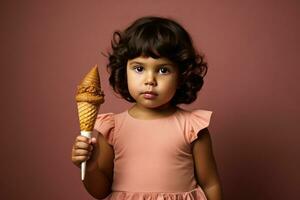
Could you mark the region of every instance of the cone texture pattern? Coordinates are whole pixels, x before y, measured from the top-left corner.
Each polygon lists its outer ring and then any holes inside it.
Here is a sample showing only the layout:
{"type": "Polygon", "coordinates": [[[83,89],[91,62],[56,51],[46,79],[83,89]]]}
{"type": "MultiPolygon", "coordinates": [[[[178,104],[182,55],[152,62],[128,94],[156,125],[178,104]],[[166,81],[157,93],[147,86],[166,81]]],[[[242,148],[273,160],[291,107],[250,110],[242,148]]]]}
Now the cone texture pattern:
{"type": "Polygon", "coordinates": [[[80,126],[80,130],[83,131],[92,131],[94,126],[94,125],[97,115],[99,107],[100,106],[96,105],[86,102],[78,102],[77,105],[79,118],[80,126]]]}

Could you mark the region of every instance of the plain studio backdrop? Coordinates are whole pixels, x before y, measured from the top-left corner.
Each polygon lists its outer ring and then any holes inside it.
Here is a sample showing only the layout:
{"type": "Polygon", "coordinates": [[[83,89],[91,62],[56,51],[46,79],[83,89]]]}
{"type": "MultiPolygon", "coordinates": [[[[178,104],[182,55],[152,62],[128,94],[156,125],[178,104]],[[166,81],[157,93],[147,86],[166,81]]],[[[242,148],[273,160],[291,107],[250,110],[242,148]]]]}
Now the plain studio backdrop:
{"type": "Polygon", "coordinates": [[[80,179],[80,171],[70,162],[72,142],[79,133],[76,103],[74,99],[77,85],[94,64],[99,64],[102,85],[106,99],[99,112],[121,112],[131,105],[114,95],[108,83],[108,74],[106,70],[107,58],[101,55],[109,50],[113,31],[124,28],[139,16],[156,15],[173,18],[183,25],[190,33],[197,49],[205,54],[209,67],[204,86],[200,93],[196,102],[183,108],[192,109],[205,109],[214,111],[210,127],[215,155],[223,186],[225,200],[249,200],[284,199],[291,200],[300,199],[298,188],[300,184],[299,172],[300,166],[299,155],[299,97],[300,49],[299,36],[300,2],[295,0],[279,1],[274,0],[230,1],[195,1],[154,0],[150,1],[130,0],[119,1],[103,0],[74,0],[22,1],[13,0],[0,2],[1,30],[0,34],[1,46],[0,58],[2,88],[1,95],[1,199],[41,199],[45,200],[62,199],[93,199],[85,190],[80,179]]]}

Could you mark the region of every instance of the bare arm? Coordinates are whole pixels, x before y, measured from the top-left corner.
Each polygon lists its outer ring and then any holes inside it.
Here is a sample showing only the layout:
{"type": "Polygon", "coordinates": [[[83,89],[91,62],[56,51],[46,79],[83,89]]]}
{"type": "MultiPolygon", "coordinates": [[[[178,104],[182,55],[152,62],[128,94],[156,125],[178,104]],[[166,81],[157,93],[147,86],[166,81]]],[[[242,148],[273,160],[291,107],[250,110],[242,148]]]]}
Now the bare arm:
{"type": "Polygon", "coordinates": [[[94,197],[98,199],[103,199],[111,193],[111,188],[113,176],[113,162],[114,156],[113,149],[107,142],[104,138],[102,134],[99,133],[97,137],[97,141],[94,145],[93,152],[91,158],[87,162],[87,166],[85,179],[83,183],[87,191],[94,197]]]}
{"type": "Polygon", "coordinates": [[[198,134],[198,139],[192,143],[193,153],[195,168],[196,177],[199,184],[203,189],[205,193],[208,200],[222,200],[222,192],[220,180],[217,170],[217,168],[212,148],[212,144],[209,132],[207,128],[201,130],[198,134]]]}

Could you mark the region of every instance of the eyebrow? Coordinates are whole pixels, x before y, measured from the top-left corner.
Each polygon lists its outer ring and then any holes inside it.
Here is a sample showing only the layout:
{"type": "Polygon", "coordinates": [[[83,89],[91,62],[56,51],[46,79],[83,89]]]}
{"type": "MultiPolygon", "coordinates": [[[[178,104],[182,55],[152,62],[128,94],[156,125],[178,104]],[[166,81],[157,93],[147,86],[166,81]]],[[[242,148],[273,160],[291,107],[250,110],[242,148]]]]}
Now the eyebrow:
{"type": "MultiPolygon", "coordinates": [[[[168,62],[162,62],[157,64],[158,65],[169,65],[174,66],[175,64],[168,62]]],[[[144,64],[146,63],[135,61],[129,61],[129,65],[136,64],[144,64]]]]}

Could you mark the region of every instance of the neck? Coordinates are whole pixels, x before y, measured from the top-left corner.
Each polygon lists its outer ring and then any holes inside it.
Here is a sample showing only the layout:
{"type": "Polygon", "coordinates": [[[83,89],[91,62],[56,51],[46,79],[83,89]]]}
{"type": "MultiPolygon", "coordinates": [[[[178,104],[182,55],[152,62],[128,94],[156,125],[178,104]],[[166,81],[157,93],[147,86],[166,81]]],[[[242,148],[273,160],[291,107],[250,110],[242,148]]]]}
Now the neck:
{"type": "Polygon", "coordinates": [[[130,108],[128,112],[132,117],[142,119],[152,119],[164,117],[168,116],[176,112],[177,108],[176,106],[166,105],[161,106],[156,108],[149,108],[141,106],[137,104],[134,105],[134,106],[130,108]]]}

